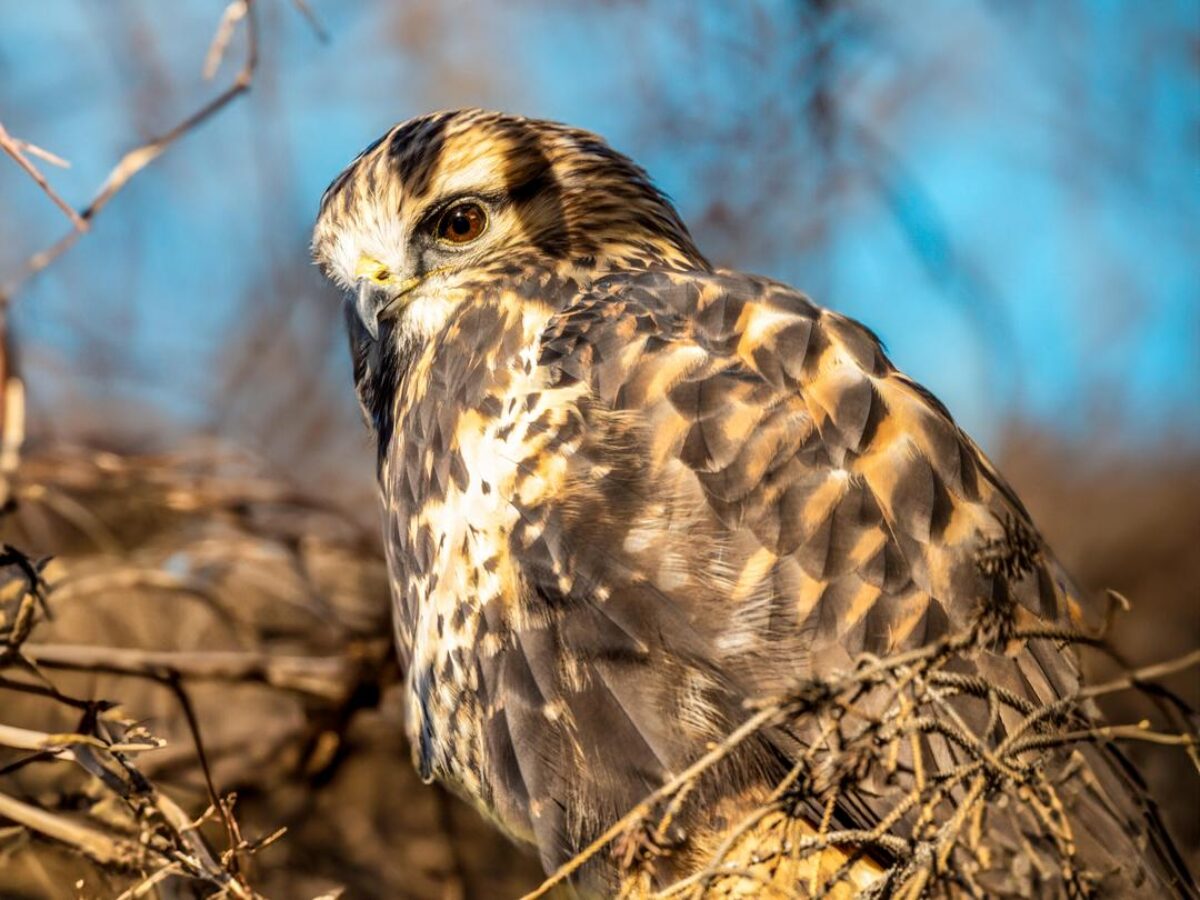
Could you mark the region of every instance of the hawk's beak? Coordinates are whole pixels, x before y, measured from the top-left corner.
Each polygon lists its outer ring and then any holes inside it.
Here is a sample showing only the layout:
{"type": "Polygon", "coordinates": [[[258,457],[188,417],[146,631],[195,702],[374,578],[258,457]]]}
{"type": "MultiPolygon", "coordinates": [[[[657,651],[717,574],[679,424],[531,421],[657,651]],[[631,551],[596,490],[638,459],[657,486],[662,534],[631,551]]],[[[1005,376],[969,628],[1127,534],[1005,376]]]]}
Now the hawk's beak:
{"type": "Polygon", "coordinates": [[[378,318],[381,306],[382,295],[376,285],[366,278],[359,278],[356,299],[356,312],[361,322],[367,330],[373,340],[378,339],[378,318]]]}
{"type": "Polygon", "coordinates": [[[423,281],[421,277],[402,279],[395,276],[389,268],[373,258],[362,256],[356,265],[357,291],[355,304],[357,315],[373,340],[378,338],[378,322],[382,316],[396,313],[404,304],[402,297],[423,281]]]}

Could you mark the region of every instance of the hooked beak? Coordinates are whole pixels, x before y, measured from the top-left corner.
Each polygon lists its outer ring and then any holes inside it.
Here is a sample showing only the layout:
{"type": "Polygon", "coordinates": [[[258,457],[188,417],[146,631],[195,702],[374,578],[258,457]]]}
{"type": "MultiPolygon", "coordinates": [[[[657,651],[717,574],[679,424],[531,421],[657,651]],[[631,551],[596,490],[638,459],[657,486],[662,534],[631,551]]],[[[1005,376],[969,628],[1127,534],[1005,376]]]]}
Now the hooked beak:
{"type": "Polygon", "coordinates": [[[378,339],[378,319],[386,299],[379,288],[367,278],[359,278],[355,305],[357,314],[361,322],[367,330],[373,341],[378,339]]]}
{"type": "Polygon", "coordinates": [[[363,256],[356,265],[357,289],[355,304],[357,315],[373,340],[378,340],[379,319],[385,315],[395,314],[405,304],[402,298],[422,281],[422,276],[402,280],[395,276],[388,267],[370,257],[363,256]]]}

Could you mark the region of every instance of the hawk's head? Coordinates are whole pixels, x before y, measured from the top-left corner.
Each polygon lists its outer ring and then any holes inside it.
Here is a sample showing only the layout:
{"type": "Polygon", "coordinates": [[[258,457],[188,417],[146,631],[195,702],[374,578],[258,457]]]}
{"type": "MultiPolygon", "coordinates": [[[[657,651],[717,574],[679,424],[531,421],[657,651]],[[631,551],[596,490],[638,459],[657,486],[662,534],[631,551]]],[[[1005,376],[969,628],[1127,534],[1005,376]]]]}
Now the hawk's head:
{"type": "Polygon", "coordinates": [[[330,279],[356,296],[357,313],[372,338],[377,334],[379,317],[400,317],[403,331],[414,338],[432,335],[464,288],[481,277],[513,273],[516,267],[568,267],[575,275],[655,265],[708,269],[677,213],[641,168],[590,133],[553,123],[480,110],[433,113],[398,125],[362,152],[332,183],[323,197],[313,239],[314,258],[330,279]]]}

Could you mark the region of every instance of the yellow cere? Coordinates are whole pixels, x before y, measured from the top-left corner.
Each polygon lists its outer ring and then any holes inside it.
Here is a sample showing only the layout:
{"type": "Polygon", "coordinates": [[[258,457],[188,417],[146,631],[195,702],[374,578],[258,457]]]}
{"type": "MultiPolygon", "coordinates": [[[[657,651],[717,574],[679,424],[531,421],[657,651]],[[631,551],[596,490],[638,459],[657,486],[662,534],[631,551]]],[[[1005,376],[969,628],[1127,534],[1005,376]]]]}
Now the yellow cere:
{"type": "Polygon", "coordinates": [[[380,285],[386,285],[394,283],[394,277],[389,268],[377,260],[365,255],[360,257],[356,265],[355,274],[357,278],[368,278],[373,282],[380,285]]]}
{"type": "Polygon", "coordinates": [[[435,269],[423,275],[412,277],[402,280],[387,266],[371,257],[364,255],[357,262],[355,273],[357,279],[367,278],[377,286],[393,288],[392,294],[397,298],[407,293],[416,287],[428,276],[443,270],[435,269]]]}

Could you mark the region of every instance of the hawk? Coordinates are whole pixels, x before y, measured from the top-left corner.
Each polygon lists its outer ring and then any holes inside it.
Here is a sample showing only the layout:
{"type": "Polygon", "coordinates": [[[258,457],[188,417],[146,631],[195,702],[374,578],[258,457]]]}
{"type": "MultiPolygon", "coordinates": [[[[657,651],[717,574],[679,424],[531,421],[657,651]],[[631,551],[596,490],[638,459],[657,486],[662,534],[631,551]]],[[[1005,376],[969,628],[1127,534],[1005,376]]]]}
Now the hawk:
{"type": "MultiPolygon", "coordinates": [[[[515,839],[536,849],[548,873],[573,857],[637,802],[689,766],[748,718],[749,703],[815,677],[852,669],[863,654],[886,655],[926,646],[1002,600],[1022,621],[1076,627],[1088,608],[1040,539],[1019,499],[933,395],[893,367],[872,331],[776,281],[711,266],[670,202],[635,163],[586,130],[496,112],[469,110],[433,113],[396,126],[363,151],[326,189],[314,230],[313,258],[344,291],[356,393],[375,439],[396,640],[406,675],[407,727],[419,773],[453,787],[515,839]],[[1018,547],[1005,566],[980,564],[994,546],[1018,547]]],[[[1113,896],[1187,894],[1191,884],[1149,802],[1113,750],[1087,746],[1075,758],[1089,775],[1065,809],[1074,850],[1113,896]]],[[[814,738],[802,724],[777,724],[739,745],[678,801],[650,887],[684,877],[723,840],[739,814],[767,796],[814,738]]],[[[1049,640],[1029,640],[1006,650],[962,652],[950,668],[1031,703],[1048,704],[1078,689],[1078,664],[1069,649],[1049,640]]],[[[798,801],[801,820],[860,829],[912,827],[865,791],[840,793],[836,803],[798,801]]],[[[577,888],[602,895],[619,890],[617,864],[602,854],[576,873],[577,888]]],[[[886,847],[841,859],[861,889],[888,864],[886,847]]],[[[932,748],[929,778],[960,764],[961,750],[943,739],[932,748]]],[[[1060,872],[1034,867],[1035,890],[1063,889],[1060,872]]],[[[1036,852],[1037,835],[1019,834],[1017,855],[1036,852]]]]}

